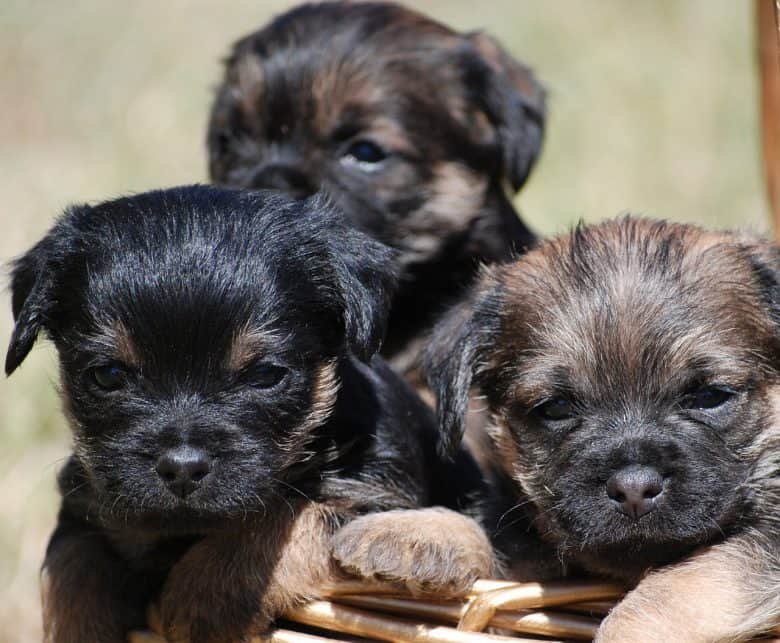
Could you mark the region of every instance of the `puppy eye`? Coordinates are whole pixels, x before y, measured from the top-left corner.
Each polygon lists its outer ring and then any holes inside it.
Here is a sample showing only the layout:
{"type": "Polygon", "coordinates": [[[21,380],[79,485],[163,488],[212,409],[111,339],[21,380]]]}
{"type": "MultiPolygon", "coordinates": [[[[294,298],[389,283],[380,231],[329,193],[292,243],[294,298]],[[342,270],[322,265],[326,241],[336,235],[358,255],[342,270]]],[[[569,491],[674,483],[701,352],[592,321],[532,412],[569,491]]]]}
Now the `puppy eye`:
{"type": "Polygon", "coordinates": [[[712,386],[710,387],[703,387],[685,397],[683,401],[683,407],[690,409],[713,409],[721,406],[734,396],[734,392],[725,388],[712,386]]]}
{"type": "Polygon", "coordinates": [[[360,140],[351,144],[346,153],[345,157],[363,164],[377,164],[387,158],[387,153],[380,147],[371,141],[365,140],[360,140]]]}
{"type": "Polygon", "coordinates": [[[571,418],[574,414],[574,405],[568,400],[562,397],[558,397],[549,400],[535,407],[532,412],[544,420],[553,421],[558,421],[571,418]]]}
{"type": "Polygon", "coordinates": [[[266,362],[258,362],[245,369],[244,376],[247,382],[253,386],[264,389],[276,387],[285,377],[288,372],[286,368],[266,362]]]}
{"type": "Polygon", "coordinates": [[[125,386],[127,382],[128,374],[127,370],[122,365],[115,363],[111,363],[94,368],[91,374],[93,380],[98,387],[105,391],[115,391],[125,386]]]}

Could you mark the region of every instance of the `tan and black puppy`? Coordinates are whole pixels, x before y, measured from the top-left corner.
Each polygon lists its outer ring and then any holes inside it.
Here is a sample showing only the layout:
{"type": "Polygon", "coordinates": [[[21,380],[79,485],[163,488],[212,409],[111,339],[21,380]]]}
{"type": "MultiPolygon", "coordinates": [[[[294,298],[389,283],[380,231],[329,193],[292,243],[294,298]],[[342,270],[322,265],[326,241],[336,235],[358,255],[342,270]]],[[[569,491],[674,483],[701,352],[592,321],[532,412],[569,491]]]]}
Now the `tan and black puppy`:
{"type": "Polygon", "coordinates": [[[514,212],[510,198],[524,183],[540,151],[545,116],[543,91],[529,70],[510,57],[493,39],[479,32],[461,34],[418,13],[391,3],[326,2],[299,6],[234,44],[212,111],[208,136],[210,177],[215,183],[245,188],[279,188],[302,196],[322,188],[329,192],[353,224],[401,252],[402,280],[393,300],[383,353],[399,371],[411,370],[418,355],[421,337],[447,305],[460,297],[476,273],[478,263],[502,261],[533,244],[534,237],[514,212]]]}
{"type": "MultiPolygon", "coordinates": [[[[193,643],[246,641],[295,603],[320,595],[341,573],[331,557],[331,534],[352,519],[367,521],[375,512],[433,504],[459,506],[470,491],[465,459],[456,469],[436,460],[434,414],[376,354],[380,344],[394,278],[392,251],[352,227],[321,195],[299,202],[279,194],[195,186],[148,193],[67,210],[45,237],[13,265],[11,288],[16,323],[5,363],[9,375],[22,363],[40,333],[47,333],[58,349],[64,406],[73,431],[74,451],[59,476],[62,508],[44,560],[44,629],[48,643],[119,643],[130,629],[144,626],[146,605],[157,601],[168,639],[193,643]]],[[[491,569],[491,547],[476,524],[453,512],[437,509],[403,535],[407,539],[430,524],[462,538],[461,553],[440,551],[425,579],[413,557],[374,560],[386,579],[403,581],[413,568],[417,585],[443,584],[455,591],[491,569]]]]}
{"type": "Polygon", "coordinates": [[[511,265],[486,269],[470,298],[438,328],[429,355],[428,366],[446,446],[454,448],[462,436],[470,386],[479,387],[493,414],[495,480],[502,500],[488,526],[513,578],[530,579],[589,574],[616,578],[636,586],[607,618],[598,634],[599,641],[743,641],[780,623],[780,261],[777,249],[768,243],[738,235],[651,220],[625,218],[584,228],[546,242],[511,265]]]}

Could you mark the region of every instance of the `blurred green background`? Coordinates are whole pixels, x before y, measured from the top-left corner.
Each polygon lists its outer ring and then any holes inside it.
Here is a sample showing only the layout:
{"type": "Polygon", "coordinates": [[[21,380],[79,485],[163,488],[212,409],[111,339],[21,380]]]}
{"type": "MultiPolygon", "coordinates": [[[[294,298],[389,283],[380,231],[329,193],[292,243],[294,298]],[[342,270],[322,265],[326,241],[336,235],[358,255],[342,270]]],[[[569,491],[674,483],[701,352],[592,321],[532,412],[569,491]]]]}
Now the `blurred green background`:
{"type": "MultiPolygon", "coordinates": [[[[552,233],[579,219],[594,220],[628,211],[719,226],[744,226],[763,232],[768,218],[761,175],[752,2],[727,0],[658,0],[643,3],[620,0],[581,0],[577,2],[432,0],[414,6],[460,29],[484,28],[502,40],[515,55],[532,66],[549,89],[548,133],[543,156],[518,202],[527,219],[539,232],[552,233]]],[[[35,243],[63,207],[73,201],[94,201],[149,188],[205,180],[204,128],[212,92],[221,72],[219,61],[232,42],[293,3],[280,1],[135,0],[131,2],[0,0],[0,259],[6,261],[35,243]]],[[[55,473],[67,451],[68,439],[56,396],[56,364],[51,348],[42,342],[18,373],[0,385],[0,638],[8,643],[40,640],[37,572],[56,513],[55,473]]],[[[5,342],[11,331],[10,305],[6,296],[0,316],[0,334],[5,342]]]]}

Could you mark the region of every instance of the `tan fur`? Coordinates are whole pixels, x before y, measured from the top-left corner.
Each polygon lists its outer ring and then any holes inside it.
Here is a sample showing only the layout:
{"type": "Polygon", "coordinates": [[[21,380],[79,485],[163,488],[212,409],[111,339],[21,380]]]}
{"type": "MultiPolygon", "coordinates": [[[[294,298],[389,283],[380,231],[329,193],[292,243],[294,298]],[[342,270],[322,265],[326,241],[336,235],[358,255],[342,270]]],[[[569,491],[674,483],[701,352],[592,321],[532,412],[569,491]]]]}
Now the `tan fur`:
{"type": "Polygon", "coordinates": [[[478,578],[489,577],[497,570],[492,548],[486,535],[479,525],[472,519],[443,508],[428,508],[416,510],[397,510],[363,516],[347,524],[333,537],[333,556],[345,570],[362,577],[397,583],[417,595],[433,592],[443,596],[463,595],[478,578]]]}
{"type": "Polygon", "coordinates": [[[140,358],[136,347],[129,331],[123,324],[117,323],[114,327],[114,339],[116,346],[116,354],[119,361],[127,365],[136,367],[140,365],[140,358]]]}
{"type": "Polygon", "coordinates": [[[300,425],[293,431],[291,431],[284,446],[286,451],[294,459],[286,464],[291,465],[300,458],[300,451],[310,439],[314,429],[326,422],[331,413],[336,402],[340,386],[340,382],[338,378],[336,361],[332,361],[320,365],[316,373],[310,404],[310,409],[300,425]]]}
{"type": "Polygon", "coordinates": [[[337,518],[325,504],[305,503],[296,508],[294,517],[283,507],[278,514],[245,526],[241,531],[218,532],[205,538],[193,547],[172,569],[161,596],[160,615],[164,631],[169,641],[195,640],[212,643],[234,643],[245,636],[262,634],[273,618],[292,607],[321,596],[326,586],[343,577],[331,560],[329,541],[338,524],[337,518]]]}
{"type": "MultiPolygon", "coordinates": [[[[360,61],[351,61],[359,63],[356,66],[340,59],[337,64],[332,64],[313,77],[311,91],[315,109],[311,124],[320,132],[324,134],[336,124],[341,117],[346,96],[352,104],[358,104],[366,108],[377,107],[381,106],[386,97],[385,92],[387,88],[379,86],[368,79],[360,68],[360,61]]],[[[394,131],[400,131],[394,127],[394,131]]]]}
{"type": "Polygon", "coordinates": [[[278,339],[268,331],[261,328],[246,328],[236,334],[229,351],[225,359],[225,365],[228,370],[233,371],[239,371],[244,368],[256,359],[262,356],[269,346],[273,346],[278,339]]]}
{"type": "Polygon", "coordinates": [[[596,638],[597,643],[614,643],[632,641],[667,643],[705,643],[745,641],[769,630],[780,622],[780,558],[765,545],[760,536],[747,534],[713,546],[682,563],[652,572],[612,611],[600,628],[596,638]]]}
{"type": "Polygon", "coordinates": [[[444,232],[450,233],[459,229],[465,230],[471,223],[475,212],[478,212],[483,202],[487,188],[487,178],[482,174],[476,172],[457,162],[442,162],[433,168],[434,178],[429,187],[429,197],[421,208],[407,214],[407,226],[403,231],[405,236],[399,242],[406,252],[401,256],[404,261],[420,261],[431,256],[440,250],[440,239],[444,232]]]}
{"type": "Polygon", "coordinates": [[[337,374],[337,364],[334,360],[321,365],[318,369],[311,399],[311,407],[302,426],[307,431],[325,422],[332,412],[339,391],[340,383],[337,374]]]}
{"type": "Polygon", "coordinates": [[[115,323],[101,328],[99,333],[92,340],[105,351],[107,355],[126,365],[134,367],[140,366],[140,355],[129,330],[120,322],[115,323]]]}
{"type": "Polygon", "coordinates": [[[265,76],[260,58],[253,54],[248,54],[237,61],[234,73],[236,78],[236,91],[240,101],[241,110],[249,117],[258,109],[262,96],[265,76]]]}

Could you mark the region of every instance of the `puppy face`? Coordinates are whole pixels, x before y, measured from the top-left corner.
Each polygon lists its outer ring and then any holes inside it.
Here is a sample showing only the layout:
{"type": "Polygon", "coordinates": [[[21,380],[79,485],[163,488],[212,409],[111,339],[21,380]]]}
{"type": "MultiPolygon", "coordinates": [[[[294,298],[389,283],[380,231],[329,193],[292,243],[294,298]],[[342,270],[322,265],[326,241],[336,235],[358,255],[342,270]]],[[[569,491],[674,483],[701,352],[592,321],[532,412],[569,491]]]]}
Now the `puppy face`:
{"type": "Polygon", "coordinates": [[[654,564],[670,561],[696,545],[706,543],[748,522],[763,471],[766,445],[775,432],[772,397],[777,385],[778,331],[776,314],[777,252],[759,243],[691,227],[629,218],[577,231],[547,243],[515,263],[486,273],[469,306],[455,312],[440,330],[429,355],[429,369],[438,391],[445,438],[461,430],[468,388],[473,379],[487,396],[495,419],[496,458],[519,492],[533,503],[538,534],[556,546],[564,559],[573,560],[592,570],[629,577],[654,564]],[[456,359],[447,358],[456,337],[456,359]]]}
{"type": "Polygon", "coordinates": [[[474,246],[493,224],[497,200],[506,200],[505,186],[521,187],[540,149],[544,114],[543,93],[530,71],[510,58],[494,41],[480,33],[461,35],[421,15],[390,3],[334,3],[300,6],[235,44],[211,114],[208,138],[211,178],[217,183],[241,187],[275,187],[303,196],[324,187],[358,227],[400,250],[404,265],[428,260],[464,237],[473,236],[474,246]]]}
{"type": "Polygon", "coordinates": [[[349,350],[366,359],[377,350],[393,275],[389,251],[351,228],[318,197],[296,203],[269,193],[249,194],[192,186],[68,210],[44,239],[14,265],[12,291],[16,324],[5,366],[10,374],[23,360],[41,330],[54,340],[60,356],[64,401],[75,435],[74,455],[86,474],[102,519],[183,525],[246,512],[260,512],[318,456],[308,450],[330,412],[338,393],[337,363],[349,350]]]}

